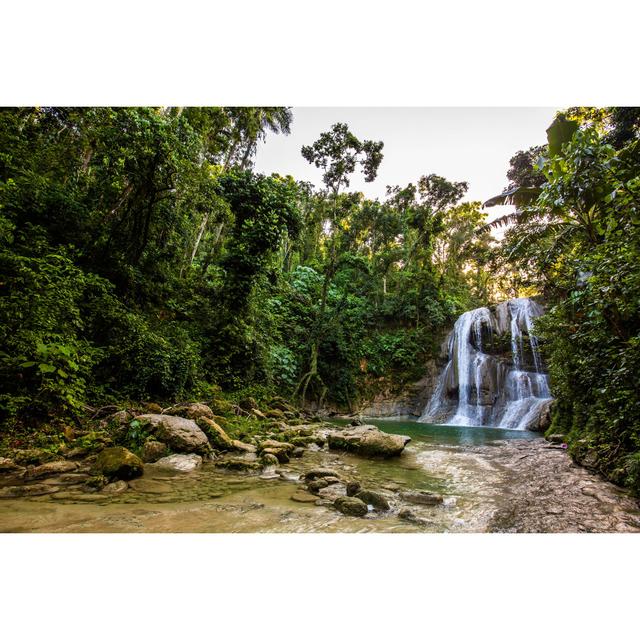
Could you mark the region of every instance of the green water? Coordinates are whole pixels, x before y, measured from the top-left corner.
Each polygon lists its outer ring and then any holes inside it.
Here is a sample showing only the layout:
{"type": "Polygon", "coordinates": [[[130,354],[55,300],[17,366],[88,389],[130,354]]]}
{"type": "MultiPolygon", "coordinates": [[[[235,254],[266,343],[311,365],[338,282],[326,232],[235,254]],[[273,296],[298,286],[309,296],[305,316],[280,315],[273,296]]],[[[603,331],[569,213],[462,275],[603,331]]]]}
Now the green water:
{"type": "MultiPolygon", "coordinates": [[[[540,437],[540,435],[526,430],[514,430],[478,427],[471,427],[424,423],[409,419],[374,419],[366,418],[366,422],[376,425],[380,429],[384,431],[408,436],[415,440],[431,444],[438,444],[472,446],[486,445],[499,440],[524,439],[532,439],[540,437]]],[[[341,424],[348,424],[349,420],[336,420],[332,421],[341,424]]]]}

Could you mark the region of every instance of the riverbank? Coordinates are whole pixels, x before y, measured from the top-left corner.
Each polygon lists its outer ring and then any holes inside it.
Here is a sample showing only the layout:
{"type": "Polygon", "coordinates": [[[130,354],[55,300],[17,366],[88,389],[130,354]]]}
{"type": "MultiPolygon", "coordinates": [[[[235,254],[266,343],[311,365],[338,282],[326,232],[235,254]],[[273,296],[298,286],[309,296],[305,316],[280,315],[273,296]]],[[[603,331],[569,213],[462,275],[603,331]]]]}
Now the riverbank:
{"type": "MultiPolygon", "coordinates": [[[[43,478],[37,484],[51,488],[50,492],[0,500],[0,528],[6,532],[515,532],[640,532],[639,503],[606,481],[571,462],[565,450],[531,434],[472,428],[454,428],[397,421],[375,423],[384,431],[399,433],[404,441],[394,441],[402,454],[373,458],[345,442],[354,434],[366,434],[368,430],[341,424],[318,423],[300,427],[314,433],[296,438],[312,438],[294,455],[282,455],[265,466],[261,461],[265,447],[277,451],[276,441],[252,450],[222,452],[184,472],[153,463],[144,465],[144,474],[105,491],[113,482],[97,491],[87,491],[83,485],[66,484],[71,476],[90,472],[78,466],[74,471],[43,478]]],[[[294,447],[280,447],[292,453],[294,447]]]]}

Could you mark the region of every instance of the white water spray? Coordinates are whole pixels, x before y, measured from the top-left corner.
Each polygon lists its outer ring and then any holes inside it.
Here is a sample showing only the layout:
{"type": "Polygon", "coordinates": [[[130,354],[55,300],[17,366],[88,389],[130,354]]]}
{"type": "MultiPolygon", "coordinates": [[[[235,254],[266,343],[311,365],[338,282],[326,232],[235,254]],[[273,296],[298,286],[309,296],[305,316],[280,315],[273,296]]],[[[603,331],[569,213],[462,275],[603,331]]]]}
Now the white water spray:
{"type": "Polygon", "coordinates": [[[536,424],[542,411],[551,399],[547,375],[544,371],[537,338],[533,332],[535,319],[544,313],[542,307],[528,298],[517,298],[497,306],[494,314],[485,306],[465,313],[458,318],[449,340],[449,361],[440,376],[435,390],[419,421],[468,426],[486,426],[510,429],[525,429],[536,424]],[[495,344],[507,331],[511,335],[511,352],[508,357],[495,353],[495,344]]]}

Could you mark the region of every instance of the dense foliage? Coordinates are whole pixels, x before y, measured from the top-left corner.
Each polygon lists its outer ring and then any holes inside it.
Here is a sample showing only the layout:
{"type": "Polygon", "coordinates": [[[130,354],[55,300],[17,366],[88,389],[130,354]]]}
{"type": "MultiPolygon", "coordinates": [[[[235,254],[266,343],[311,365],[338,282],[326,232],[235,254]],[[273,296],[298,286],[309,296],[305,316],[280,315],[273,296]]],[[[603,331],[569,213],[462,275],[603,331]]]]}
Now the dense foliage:
{"type": "Polygon", "coordinates": [[[35,427],[56,417],[76,419],[89,407],[126,400],[168,400],[206,397],[214,386],[230,391],[243,389],[354,408],[376,381],[394,384],[419,377],[453,317],[467,308],[486,301],[489,291],[483,268],[493,257],[489,235],[472,233],[485,220],[478,203],[460,203],[468,186],[429,174],[404,187],[390,187],[385,201],[372,201],[348,190],[350,174],[359,169],[372,181],[383,158],[383,142],[360,141],[344,124],[337,124],[301,153],[323,173],[324,189],[276,175],[264,176],[251,171],[258,142],[270,132],[289,133],[291,110],[280,108],[21,108],[0,109],[0,416],[5,427],[35,427]]]}
{"type": "Polygon", "coordinates": [[[506,232],[503,247],[504,265],[518,274],[519,286],[537,289],[549,302],[549,311],[539,324],[550,369],[553,393],[557,398],[551,430],[567,434],[572,453],[579,460],[640,494],[640,268],[640,110],[629,108],[595,109],[575,108],[560,116],[549,132],[550,147],[537,149],[537,161],[523,164],[523,153],[513,157],[519,168],[511,174],[517,179],[508,186],[514,194],[520,189],[519,211],[508,220],[516,223],[506,232]]]}

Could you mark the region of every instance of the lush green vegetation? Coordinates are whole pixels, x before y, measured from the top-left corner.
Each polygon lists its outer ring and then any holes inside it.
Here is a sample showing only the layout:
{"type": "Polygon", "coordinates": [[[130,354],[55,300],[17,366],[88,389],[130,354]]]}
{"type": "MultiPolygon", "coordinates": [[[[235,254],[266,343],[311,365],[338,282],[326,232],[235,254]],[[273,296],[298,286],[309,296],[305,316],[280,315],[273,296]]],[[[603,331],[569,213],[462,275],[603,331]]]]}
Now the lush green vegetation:
{"type": "Polygon", "coordinates": [[[358,140],[344,124],[338,124],[301,152],[324,180],[322,190],[288,177],[256,175],[251,168],[258,140],[271,133],[287,134],[291,123],[290,109],[272,108],[43,108],[0,110],[0,413],[6,433],[19,427],[33,428],[54,420],[78,419],[91,407],[133,400],[169,401],[210,397],[218,387],[228,393],[249,391],[256,396],[278,393],[298,401],[327,402],[345,408],[354,406],[376,380],[402,381],[417,378],[454,315],[488,297],[482,266],[491,258],[488,233],[477,236],[473,230],[485,220],[478,203],[460,203],[468,185],[427,174],[411,185],[390,187],[385,202],[373,201],[348,190],[350,177],[359,170],[372,181],[383,158],[383,142],[358,140]]]}
{"type": "Polygon", "coordinates": [[[560,115],[548,132],[550,145],[518,153],[512,161],[510,198],[520,205],[518,212],[496,223],[512,222],[503,242],[503,266],[522,288],[533,288],[544,295],[550,310],[539,323],[554,394],[557,398],[551,430],[567,434],[571,452],[580,461],[640,494],[640,249],[640,108],[591,109],[577,108],[560,115]]]}
{"type": "Polygon", "coordinates": [[[256,174],[251,168],[258,141],[271,134],[287,134],[293,122],[289,108],[32,108],[0,110],[0,414],[5,434],[81,419],[91,407],[137,401],[209,400],[221,392],[230,398],[284,396],[295,402],[351,409],[382,387],[397,387],[421,377],[456,315],[505,296],[539,294],[550,310],[539,324],[556,398],[552,430],[565,433],[576,458],[640,493],[640,174],[639,109],[574,108],[559,116],[548,131],[549,144],[514,154],[507,191],[485,204],[515,202],[518,211],[487,226],[480,202],[462,202],[468,186],[433,174],[418,176],[413,184],[388,187],[384,200],[371,200],[348,188],[357,171],[373,182],[384,159],[383,141],[359,140],[345,124],[337,124],[300,152],[318,171],[319,190],[290,176],[256,174]],[[509,225],[499,246],[489,232],[500,225],[509,225]]]}

